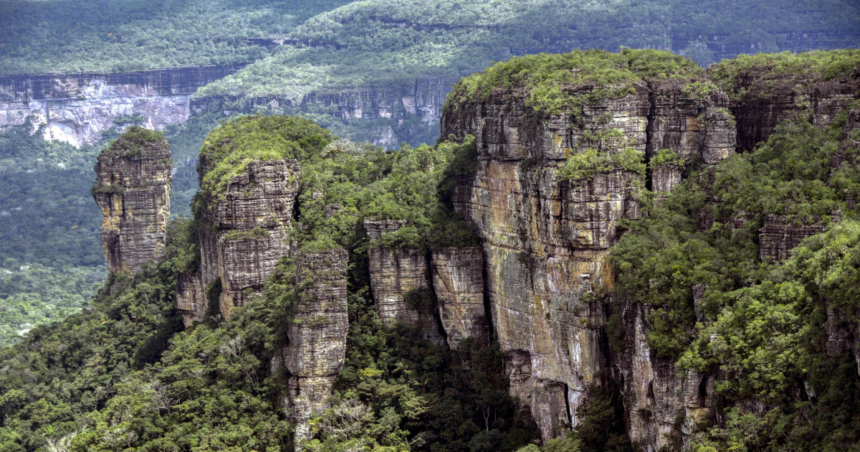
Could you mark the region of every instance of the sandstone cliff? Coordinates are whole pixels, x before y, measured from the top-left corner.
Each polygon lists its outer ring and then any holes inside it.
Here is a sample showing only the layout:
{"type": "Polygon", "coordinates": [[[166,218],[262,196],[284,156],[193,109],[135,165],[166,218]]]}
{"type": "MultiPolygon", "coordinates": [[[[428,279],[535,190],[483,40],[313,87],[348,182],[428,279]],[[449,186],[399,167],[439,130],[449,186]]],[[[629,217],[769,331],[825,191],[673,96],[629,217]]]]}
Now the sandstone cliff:
{"type": "Polygon", "coordinates": [[[283,403],[296,423],[294,441],[297,451],[301,450],[301,444],[312,437],[308,422],[312,416],[316,415],[328,408],[328,399],[331,395],[333,382],[344,364],[348,326],[347,289],[346,281],[348,256],[346,250],[339,249],[325,252],[308,254],[298,254],[296,275],[297,301],[292,322],[286,326],[289,343],[272,365],[276,368],[283,366],[289,373],[288,394],[283,403]]]}
{"type": "MultiPolygon", "coordinates": [[[[428,257],[423,250],[394,247],[373,247],[368,251],[369,259],[370,284],[379,317],[386,325],[392,325],[398,322],[417,327],[422,331],[425,337],[437,343],[445,341],[439,331],[438,324],[426,298],[433,296],[430,292],[431,287],[428,257]]],[[[364,226],[370,239],[379,240],[385,232],[393,232],[404,225],[405,221],[387,220],[365,220],[364,226]]]]}
{"type": "Polygon", "coordinates": [[[150,129],[163,130],[167,125],[185,122],[191,114],[191,96],[197,88],[237,71],[242,66],[198,67],[109,74],[89,73],[45,75],[0,76],[0,130],[23,124],[29,119],[34,127],[44,125],[44,139],[64,141],[77,146],[97,142],[106,130],[117,125],[114,121],[139,115],[142,119],[138,124],[150,129]]]}
{"type": "Polygon", "coordinates": [[[162,135],[135,127],[112,143],[109,148],[102,151],[94,168],[98,179],[92,189],[92,193],[104,216],[101,228],[101,235],[105,258],[112,273],[127,271],[135,272],[145,263],[159,256],[165,244],[166,233],[170,212],[171,176],[172,163],[169,146],[162,135]]]}
{"type": "MultiPolygon", "coordinates": [[[[630,148],[645,158],[655,156],[658,150],[670,149],[680,156],[715,163],[734,153],[735,134],[727,95],[714,87],[699,93],[693,84],[704,79],[679,79],[635,81],[627,95],[587,103],[579,115],[569,112],[548,116],[531,109],[522,90],[495,88],[482,98],[476,96],[456,103],[444,114],[442,136],[476,136],[480,163],[477,175],[460,190],[456,205],[477,227],[482,239],[493,326],[507,358],[506,367],[511,383],[511,393],[532,413],[544,440],[559,436],[578,424],[576,409],[587,399],[589,388],[619,369],[628,376],[621,386],[645,388],[644,392],[626,388],[631,438],[650,450],[658,449],[683,401],[675,398],[675,390],[684,387],[684,381],[677,380],[673,370],[652,359],[647,350],[640,350],[615,363],[610,363],[604,333],[605,309],[599,299],[613,290],[614,276],[606,257],[618,237],[618,221],[639,217],[637,195],[645,180],[638,173],[618,167],[579,180],[565,180],[558,175],[567,158],[593,148],[611,155],[630,148]],[[661,397],[658,416],[638,419],[633,412],[654,384],[661,397]],[[613,131],[622,132],[612,140],[593,139],[613,131]]],[[[652,183],[662,191],[670,191],[680,180],[679,166],[652,175],[652,183]]],[[[565,87],[565,93],[587,94],[596,87],[586,85],[565,87]]]]}
{"type": "Polygon", "coordinates": [[[469,338],[484,344],[489,343],[489,328],[487,315],[484,304],[484,270],[482,250],[481,247],[449,248],[432,251],[432,272],[433,286],[439,305],[439,314],[449,347],[457,349],[460,341],[469,338]]]}
{"type": "MultiPolygon", "coordinates": [[[[188,326],[195,320],[200,321],[206,309],[199,302],[207,296],[201,292],[218,279],[222,288],[218,305],[222,316],[228,318],[233,307],[241,307],[256,293],[261,290],[264,282],[273,272],[279,260],[290,253],[288,234],[293,214],[293,208],[298,190],[298,164],[296,160],[248,161],[245,171],[229,180],[223,193],[208,196],[204,210],[201,214],[200,239],[201,261],[197,275],[187,275],[180,285],[178,305],[188,326]]],[[[214,164],[202,158],[199,167],[201,181],[214,164]]]]}

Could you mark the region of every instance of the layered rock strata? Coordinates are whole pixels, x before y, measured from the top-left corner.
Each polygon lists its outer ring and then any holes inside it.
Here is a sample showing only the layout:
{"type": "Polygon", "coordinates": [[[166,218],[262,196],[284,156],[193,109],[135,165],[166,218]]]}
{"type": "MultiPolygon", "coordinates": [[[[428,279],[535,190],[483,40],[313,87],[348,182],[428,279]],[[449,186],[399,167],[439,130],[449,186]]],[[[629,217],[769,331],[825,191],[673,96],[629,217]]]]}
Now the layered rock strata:
{"type": "Polygon", "coordinates": [[[458,349],[460,341],[470,338],[482,344],[489,343],[489,325],[484,303],[483,253],[481,247],[468,247],[464,248],[446,248],[433,251],[431,267],[434,290],[438,301],[440,317],[448,345],[453,349],[458,349]]]}
{"type": "MultiPolygon", "coordinates": [[[[734,153],[735,136],[726,95],[716,88],[701,96],[684,88],[687,81],[633,83],[634,92],[618,99],[607,99],[585,106],[581,115],[541,116],[525,105],[526,99],[520,92],[496,88],[485,98],[466,101],[457,105],[457,114],[444,115],[442,135],[475,136],[480,162],[476,175],[455,193],[455,207],[475,224],[483,243],[492,322],[505,356],[512,394],[534,416],[544,440],[559,436],[577,424],[576,409],[586,400],[590,386],[602,383],[598,375],[610,375],[602,328],[605,322],[604,308],[595,295],[612,293],[614,277],[606,256],[618,237],[617,224],[623,219],[639,218],[637,191],[645,183],[639,174],[620,168],[595,173],[593,177],[580,180],[562,180],[557,173],[568,157],[592,147],[610,154],[629,148],[646,156],[667,148],[682,156],[694,156],[712,164],[734,153]],[[594,137],[613,130],[621,131],[621,139],[596,141],[594,137]]],[[[645,352],[647,364],[626,362],[630,375],[637,364],[639,381],[629,383],[647,387],[659,376],[640,370],[653,359],[645,352]]],[[[659,183],[668,192],[681,175],[666,174],[659,183]]],[[[649,418],[642,431],[656,430],[659,422],[649,418]]],[[[591,86],[569,87],[573,93],[589,93],[591,86]]],[[[682,387],[673,374],[666,373],[672,387],[682,387]]],[[[656,446],[657,440],[643,433],[637,440],[651,441],[656,446]]]]}
{"type": "Polygon", "coordinates": [[[274,367],[284,366],[289,373],[288,395],[284,401],[285,408],[289,409],[296,426],[294,442],[297,450],[301,450],[301,444],[311,438],[309,419],[328,408],[328,399],[331,395],[333,382],[344,365],[348,327],[347,286],[346,282],[348,255],[342,248],[330,251],[310,254],[299,254],[296,259],[297,301],[292,322],[286,327],[290,345],[284,349],[274,367]]]}
{"type": "Polygon", "coordinates": [[[739,149],[750,150],[758,143],[767,139],[775,131],[778,124],[783,121],[798,118],[802,115],[810,115],[814,126],[825,126],[831,124],[835,117],[860,96],[860,69],[855,69],[854,74],[846,75],[830,79],[824,79],[810,71],[799,73],[781,73],[768,67],[753,67],[740,70],[734,81],[733,91],[740,96],[731,109],[737,120],[737,143],[739,149]]]}
{"type": "MultiPolygon", "coordinates": [[[[261,290],[264,282],[273,272],[279,260],[290,253],[288,234],[293,214],[293,207],[297,196],[299,166],[297,160],[282,160],[249,162],[244,173],[230,179],[223,194],[215,194],[206,202],[207,210],[203,213],[199,235],[201,259],[198,274],[188,278],[199,278],[200,282],[194,282],[181,287],[193,287],[204,290],[220,278],[222,290],[218,303],[222,317],[228,318],[233,308],[244,306],[252,296],[261,290]]],[[[205,300],[205,293],[179,291],[178,304],[186,321],[203,320],[200,316],[205,311],[196,300],[205,300]]],[[[207,162],[201,161],[200,172],[202,178],[208,170],[207,162]]]]}
{"type": "Polygon", "coordinates": [[[188,328],[192,326],[195,321],[201,321],[205,318],[209,304],[206,298],[206,292],[198,272],[193,274],[181,274],[177,280],[177,309],[182,316],[185,327],[188,328]]]}
{"type": "Polygon", "coordinates": [[[98,178],[91,191],[104,216],[101,226],[101,237],[104,254],[110,272],[115,273],[125,271],[136,272],[145,263],[159,256],[165,245],[167,225],[170,216],[171,174],[172,165],[170,147],[162,137],[156,140],[136,142],[124,147],[127,142],[121,138],[101,152],[94,169],[98,178]]]}
{"type": "MultiPolygon", "coordinates": [[[[369,251],[369,268],[371,288],[379,317],[387,326],[400,323],[417,327],[427,339],[437,343],[443,343],[444,339],[440,333],[437,320],[428,303],[418,302],[432,296],[430,278],[429,259],[423,250],[397,247],[372,247],[369,251]]],[[[365,220],[364,226],[370,239],[379,240],[385,232],[394,232],[404,225],[406,221],[390,220],[365,220]]]]}
{"type": "MultiPolygon", "coordinates": [[[[826,229],[820,218],[814,218],[811,224],[806,224],[800,219],[777,215],[767,215],[759,234],[760,258],[763,261],[777,262],[787,259],[790,255],[790,251],[799,245],[806,238],[825,231],[826,229]]],[[[840,216],[836,215],[834,221],[838,221],[840,216]]]]}
{"type": "Polygon", "coordinates": [[[185,122],[191,114],[191,96],[198,88],[239,70],[241,66],[197,67],[107,74],[83,73],[52,75],[25,75],[0,77],[0,130],[25,124],[29,120],[34,127],[45,126],[42,130],[45,139],[64,141],[76,145],[96,143],[107,129],[121,126],[124,120],[141,118],[134,123],[152,129],[161,130],[168,125],[185,122]]]}

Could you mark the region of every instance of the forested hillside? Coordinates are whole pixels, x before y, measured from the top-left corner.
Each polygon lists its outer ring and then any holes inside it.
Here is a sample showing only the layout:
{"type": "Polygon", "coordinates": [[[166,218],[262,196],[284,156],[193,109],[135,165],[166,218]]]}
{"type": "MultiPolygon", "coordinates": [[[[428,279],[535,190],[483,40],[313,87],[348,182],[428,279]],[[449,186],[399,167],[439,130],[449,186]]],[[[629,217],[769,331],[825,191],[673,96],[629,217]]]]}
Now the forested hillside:
{"type": "Polygon", "coordinates": [[[286,1],[258,0],[246,1],[218,0],[201,3],[182,0],[118,0],[63,1],[47,3],[36,0],[10,0],[0,3],[0,74],[79,72],[84,71],[127,71],[185,66],[224,65],[254,61],[267,53],[266,48],[248,39],[284,34],[314,15],[346,4],[350,0],[286,1]]]}

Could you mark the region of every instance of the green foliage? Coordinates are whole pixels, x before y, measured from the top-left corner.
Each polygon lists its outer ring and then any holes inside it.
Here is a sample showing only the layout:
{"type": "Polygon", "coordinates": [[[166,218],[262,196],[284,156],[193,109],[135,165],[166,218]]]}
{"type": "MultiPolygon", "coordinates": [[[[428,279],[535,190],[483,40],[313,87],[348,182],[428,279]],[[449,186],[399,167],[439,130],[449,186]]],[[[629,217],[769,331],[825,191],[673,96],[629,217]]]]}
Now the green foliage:
{"type": "Polygon", "coordinates": [[[247,231],[240,231],[236,230],[230,231],[223,235],[223,240],[228,241],[236,241],[250,239],[265,239],[270,237],[270,233],[266,230],[260,227],[256,227],[252,229],[247,231]]]}
{"type": "Polygon", "coordinates": [[[143,128],[135,125],[130,127],[115,140],[111,142],[108,148],[102,151],[102,155],[113,157],[128,157],[138,155],[144,148],[157,147],[162,147],[167,148],[168,144],[166,139],[164,133],[143,128]]]}
{"type": "Polygon", "coordinates": [[[612,154],[602,153],[592,147],[583,152],[575,154],[570,156],[557,174],[560,179],[573,181],[592,180],[597,173],[606,173],[619,170],[632,172],[644,177],[646,168],[644,161],[644,155],[640,152],[630,148],[612,154]]]}
{"type": "Polygon", "coordinates": [[[766,214],[788,215],[804,223],[822,217],[826,220],[840,208],[844,215],[851,215],[844,202],[856,193],[860,179],[856,164],[849,161],[836,168],[831,165],[842,135],[841,125],[827,130],[818,129],[804,121],[780,126],[777,133],[751,153],[735,155],[720,163],[713,172],[692,173],[665,202],[645,205],[646,216],[643,220],[629,223],[629,230],[613,250],[613,260],[620,272],[619,279],[622,290],[633,299],[646,300],[654,307],[649,316],[654,328],[649,335],[649,345],[661,356],[677,358],[691,341],[696,320],[692,300],[692,287],[699,284],[707,285],[706,302],[701,308],[706,314],[715,316],[721,308],[714,293],[727,292],[761,280],[765,271],[758,259],[757,233],[766,214]],[[716,223],[709,230],[699,231],[698,217],[713,214],[716,223]],[[745,220],[739,227],[732,227],[732,220],[739,216],[745,220]],[[720,203],[708,203],[711,193],[720,199],[720,203]]]}
{"type": "Polygon", "coordinates": [[[766,75],[770,77],[776,75],[786,79],[785,83],[790,83],[793,78],[805,79],[811,81],[818,79],[827,80],[842,76],[856,77],[856,68],[860,65],[860,50],[854,49],[842,49],[826,51],[813,51],[801,53],[786,52],[771,54],[740,55],[736,58],[729,60],[725,60],[711,67],[708,71],[715,83],[722,87],[724,91],[731,94],[737,98],[742,98],[745,92],[738,91],[737,78],[741,76],[757,78],[766,75]]]}
{"type": "Polygon", "coordinates": [[[347,3],[347,0],[326,0],[310,2],[302,0],[275,1],[271,0],[213,0],[204,5],[184,2],[93,0],[55,3],[48,9],[39,0],[12,0],[3,2],[0,12],[0,74],[75,72],[84,71],[104,71],[111,72],[191,66],[226,65],[253,61],[266,55],[267,51],[247,38],[285,34],[308,18],[347,3]]]}
{"type": "Polygon", "coordinates": [[[48,267],[37,264],[24,264],[12,258],[7,258],[0,269],[0,348],[19,341],[21,335],[35,327],[47,323],[60,321],[71,315],[80,311],[82,307],[96,292],[103,284],[105,273],[103,268],[74,266],[58,267],[48,267]]]}
{"type": "Polygon", "coordinates": [[[465,340],[456,352],[440,347],[422,338],[421,333],[404,326],[391,329],[383,326],[374,308],[365,297],[370,288],[365,285],[357,291],[350,293],[350,326],[346,364],[336,380],[333,407],[310,423],[318,437],[305,447],[305,451],[339,451],[358,446],[390,448],[372,450],[457,451],[515,451],[536,433],[515,417],[515,406],[507,392],[507,381],[502,371],[502,354],[497,345],[488,346],[465,340]]]}
{"type": "Polygon", "coordinates": [[[660,149],[649,161],[650,168],[654,168],[665,165],[674,165],[683,167],[686,163],[684,158],[671,149],[660,149]]]}
{"type": "Polygon", "coordinates": [[[828,328],[856,329],[857,298],[860,226],[847,201],[855,196],[860,178],[855,149],[843,140],[844,117],[827,128],[816,128],[804,120],[780,125],[770,139],[748,153],[733,156],[712,168],[693,173],[662,202],[645,204],[643,219],[625,224],[628,229],[610,257],[619,273],[619,297],[650,304],[648,345],[657,355],[675,361],[681,371],[694,370],[717,380],[714,406],[726,422],[705,424],[694,442],[701,450],[789,450],[806,451],[851,450],[859,441],[857,420],[860,409],[851,399],[860,389],[855,362],[848,352],[834,356],[826,350],[828,328]],[[784,215],[797,226],[820,220],[826,225],[836,211],[841,211],[842,220],[824,233],[807,238],[784,263],[769,264],[759,261],[758,233],[767,214],[784,215]],[[767,407],[763,413],[752,412],[747,401],[757,400],[767,407]],[[705,288],[703,298],[694,303],[693,287],[705,288]],[[700,219],[711,217],[715,223],[708,229],[701,229],[700,219]],[[834,311],[843,315],[832,319],[834,311]]]}
{"type": "Polygon", "coordinates": [[[211,132],[207,137],[200,151],[201,160],[205,160],[207,167],[202,169],[204,173],[201,189],[205,195],[213,197],[222,196],[232,178],[245,172],[248,163],[254,161],[268,161],[280,159],[298,159],[303,160],[318,152],[333,139],[331,133],[308,120],[300,118],[272,116],[266,117],[246,116],[225,123],[211,132]]]}
{"type": "Polygon", "coordinates": [[[576,117],[581,116],[582,107],[610,98],[620,98],[635,91],[631,83],[645,79],[658,79],[670,77],[690,78],[703,75],[704,71],[693,62],[682,57],[665,51],[622,49],[620,53],[612,53],[601,50],[578,50],[562,55],[545,54],[524,56],[494,65],[481,73],[472,75],[458,82],[446,102],[446,108],[456,108],[457,104],[479,98],[486,98],[493,89],[524,89],[528,96],[526,105],[541,113],[553,116],[567,111],[576,117]],[[586,91],[576,89],[584,86],[594,88],[586,91]]]}
{"type": "MultiPolygon", "coordinates": [[[[492,1],[479,0],[408,2],[396,0],[370,0],[348,4],[310,19],[290,33],[291,41],[256,63],[231,76],[207,86],[198,92],[198,97],[243,96],[250,98],[275,95],[297,101],[309,93],[348,92],[356,88],[379,86],[412,92],[417,81],[439,76],[448,83],[514,55],[568,52],[572,49],[662,48],[684,53],[707,65],[722,57],[733,57],[741,48],[772,52],[797,48],[792,34],[819,32],[824,24],[829,33],[826,38],[811,34],[804,44],[825,48],[856,46],[857,5],[843,1],[823,3],[811,0],[789,1],[732,1],[694,6],[681,0],[597,3],[582,0],[492,1]]],[[[634,69],[650,76],[670,75],[678,66],[677,57],[653,58],[653,50],[631,55],[634,69]]],[[[549,109],[557,106],[554,76],[569,77],[549,71],[540,74],[549,89],[536,95],[549,109]]]]}
{"type": "Polygon", "coordinates": [[[87,415],[105,406],[123,382],[137,369],[156,362],[167,345],[166,338],[181,327],[181,320],[175,313],[175,274],[170,268],[176,253],[176,243],[171,240],[165,250],[165,259],[161,264],[148,266],[134,277],[112,276],[108,284],[82,312],[57,323],[36,327],[25,336],[19,344],[0,350],[0,360],[5,370],[0,377],[0,449],[13,451],[47,449],[50,445],[78,432],[88,423],[87,415]]]}

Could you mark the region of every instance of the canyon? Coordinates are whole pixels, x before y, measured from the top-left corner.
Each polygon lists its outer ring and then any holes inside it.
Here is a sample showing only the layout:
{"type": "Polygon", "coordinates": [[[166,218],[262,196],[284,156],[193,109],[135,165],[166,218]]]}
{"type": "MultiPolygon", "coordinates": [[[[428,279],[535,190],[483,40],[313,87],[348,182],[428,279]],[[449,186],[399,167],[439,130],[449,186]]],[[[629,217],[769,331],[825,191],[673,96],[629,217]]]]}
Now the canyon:
{"type": "MultiPolygon", "coordinates": [[[[408,225],[406,220],[363,218],[359,226],[368,239],[367,272],[377,315],[385,325],[408,324],[430,342],[456,349],[463,340],[499,341],[510,394],[536,424],[543,442],[564,436],[583,421],[577,414],[596,388],[614,383],[623,398],[627,436],[644,451],[687,450],[697,422],[707,417],[713,408],[714,376],[679,370],[674,361],[658,355],[648,346],[650,305],[648,299],[631,299],[615,289],[616,272],[608,257],[623,233],[622,223],[641,219],[640,198],[648,188],[665,196],[684,178],[682,163],[653,164],[648,173],[617,166],[574,179],[559,176],[569,158],[595,148],[609,156],[631,151],[651,162],[667,148],[682,159],[711,167],[773,135],[778,123],[808,114],[816,126],[827,126],[845,109],[856,122],[860,92],[860,68],[832,80],[812,73],[789,75],[757,68],[740,71],[732,85],[720,89],[706,72],[669,77],[641,74],[621,95],[591,97],[581,110],[547,114],[535,110],[522,86],[495,87],[484,95],[453,96],[440,118],[442,135],[461,142],[473,137],[477,153],[475,174],[457,179],[452,207],[472,225],[479,239],[479,245],[432,249],[380,244],[380,240],[408,225]],[[606,324],[613,313],[620,318],[623,341],[610,345],[606,324]]],[[[196,273],[180,276],[176,304],[188,329],[214,315],[229,318],[236,309],[254,302],[284,257],[296,261],[296,302],[293,321],[285,327],[290,340],[272,361],[272,369],[285,369],[290,374],[287,395],[281,403],[296,423],[296,446],[313,437],[308,420],[326,410],[335,378],[344,364],[349,317],[347,310],[348,251],[341,249],[304,251],[294,239],[304,231],[293,223],[311,209],[304,204],[326,201],[322,188],[298,183],[304,164],[300,159],[250,159],[243,173],[226,178],[223,192],[203,191],[197,215],[200,262],[196,273]]],[[[113,272],[138,268],[141,261],[158,257],[157,251],[132,239],[117,242],[112,235],[139,237],[139,227],[124,221],[124,216],[104,207],[103,242],[113,272]],[[131,264],[110,260],[129,254],[136,256],[131,264]]],[[[825,230],[820,218],[804,218],[801,226],[788,217],[768,215],[760,232],[762,261],[782,261],[802,239],[825,230]]],[[[857,319],[846,320],[837,309],[829,310],[828,353],[841,354],[860,349],[857,319]]],[[[103,186],[121,184],[126,197],[137,185],[170,185],[161,165],[137,165],[133,171],[145,183],[107,182],[110,167],[101,156],[96,170],[103,186]]],[[[201,185],[219,162],[204,146],[198,169],[201,185]]],[[[563,87],[566,94],[590,95],[608,87],[592,82],[563,87]]],[[[157,212],[169,211],[169,196],[156,196],[146,202],[157,212]]],[[[691,287],[694,306],[700,304],[707,287],[691,287]]],[[[99,205],[116,205],[126,198],[113,194],[110,202],[97,195],[99,205]]],[[[328,102],[353,111],[356,104],[331,98],[328,102]]],[[[325,218],[339,214],[341,206],[325,205],[325,218]]],[[[744,225],[743,212],[734,212],[732,226],[744,225]]],[[[699,227],[710,230],[715,218],[703,218],[699,227]]],[[[162,218],[152,230],[164,231],[162,218]]]]}

